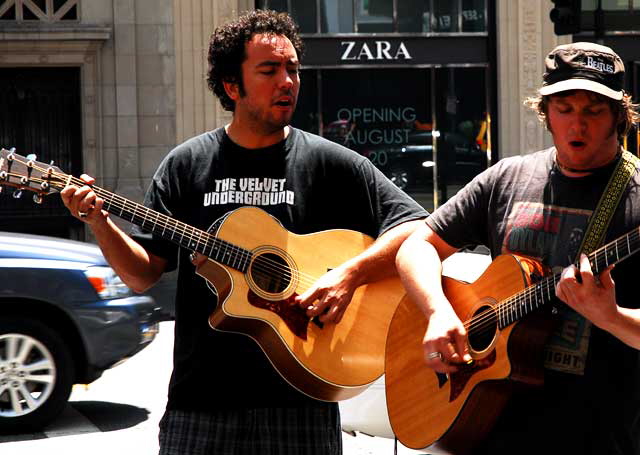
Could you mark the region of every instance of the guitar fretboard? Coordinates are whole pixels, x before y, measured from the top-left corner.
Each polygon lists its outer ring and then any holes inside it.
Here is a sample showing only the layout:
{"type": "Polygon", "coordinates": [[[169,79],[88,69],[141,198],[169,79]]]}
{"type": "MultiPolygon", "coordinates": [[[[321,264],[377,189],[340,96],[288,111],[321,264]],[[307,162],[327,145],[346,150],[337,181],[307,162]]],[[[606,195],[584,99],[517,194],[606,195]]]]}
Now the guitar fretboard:
{"type": "MultiPolygon", "coordinates": [[[[550,302],[555,296],[555,288],[560,278],[559,272],[532,285],[515,295],[501,302],[497,306],[498,326],[502,329],[521,319],[535,310],[550,302]]],[[[621,261],[632,255],[640,249],[640,228],[635,229],[589,254],[588,258],[594,275],[599,274],[608,267],[621,261]]]]}
{"type": "Polygon", "coordinates": [[[251,252],[216,237],[205,231],[198,229],[148,208],[140,204],[93,185],[93,189],[104,201],[103,208],[110,213],[128,221],[140,227],[144,230],[150,232],[190,250],[198,252],[218,262],[245,273],[253,257],[251,252]]]}

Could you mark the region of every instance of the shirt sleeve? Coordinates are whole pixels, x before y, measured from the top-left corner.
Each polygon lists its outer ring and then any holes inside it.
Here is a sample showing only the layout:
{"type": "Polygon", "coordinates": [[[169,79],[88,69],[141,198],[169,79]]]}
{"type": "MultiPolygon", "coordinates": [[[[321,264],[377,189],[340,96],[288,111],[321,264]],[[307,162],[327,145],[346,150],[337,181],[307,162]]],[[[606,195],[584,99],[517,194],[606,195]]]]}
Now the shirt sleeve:
{"type": "Polygon", "coordinates": [[[499,171],[499,166],[495,165],[477,176],[462,189],[436,210],[431,215],[426,221],[427,225],[448,244],[457,248],[471,247],[479,245],[488,245],[489,240],[488,223],[489,202],[494,180],[499,171]]]}
{"type": "Polygon", "coordinates": [[[429,213],[412,198],[394,184],[376,167],[369,160],[365,159],[361,165],[361,171],[368,187],[372,206],[374,208],[378,226],[378,236],[401,223],[427,217],[429,213]]]}

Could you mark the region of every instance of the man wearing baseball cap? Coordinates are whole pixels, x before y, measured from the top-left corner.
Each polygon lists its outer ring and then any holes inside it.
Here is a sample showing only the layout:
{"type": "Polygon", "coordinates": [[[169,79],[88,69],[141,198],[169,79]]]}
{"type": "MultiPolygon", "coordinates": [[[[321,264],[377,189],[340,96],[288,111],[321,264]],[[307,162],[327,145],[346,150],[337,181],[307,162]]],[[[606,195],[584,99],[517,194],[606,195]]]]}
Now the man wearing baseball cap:
{"type": "MultiPolygon", "coordinates": [[[[486,358],[496,345],[485,353],[472,350],[467,342],[469,324],[443,292],[439,274],[425,274],[424,270],[441,270],[441,261],[463,247],[487,245],[493,257],[506,254],[530,257],[558,275],[555,291],[549,294],[554,311],[539,310],[519,321],[511,333],[524,334],[525,346],[517,346],[512,335],[506,352],[496,352],[509,357],[510,369],[506,382],[514,392],[489,434],[478,440],[473,454],[640,454],[640,299],[635,285],[640,269],[640,255],[632,256],[595,274],[582,246],[592,217],[600,201],[619,196],[619,200],[604,204],[612,214],[598,247],[640,227],[640,177],[635,159],[623,150],[622,140],[639,117],[637,109],[624,89],[624,63],[611,48],[583,41],[556,47],[546,57],[543,83],[538,96],[524,102],[538,113],[553,138],[554,147],[531,154],[505,158],[481,174],[427,219],[423,227],[410,236],[399,250],[396,263],[410,297],[422,309],[429,324],[423,339],[424,362],[438,373],[454,374],[462,364],[486,358]],[[510,357],[519,351],[535,365],[544,365],[544,385],[539,387],[522,386],[515,376],[519,364],[510,357]],[[538,335],[528,326],[534,314],[555,324],[539,359],[527,350],[538,335]],[[626,180],[620,183],[618,164],[627,168],[626,180]]],[[[629,250],[640,246],[637,230],[626,239],[629,250]]],[[[613,260],[627,254],[609,249],[600,253],[613,260]]],[[[497,290],[501,285],[500,279],[489,276],[497,290]]],[[[495,328],[497,337],[508,328],[499,326],[495,328]]],[[[483,424],[481,411],[474,421],[483,424]]]]}

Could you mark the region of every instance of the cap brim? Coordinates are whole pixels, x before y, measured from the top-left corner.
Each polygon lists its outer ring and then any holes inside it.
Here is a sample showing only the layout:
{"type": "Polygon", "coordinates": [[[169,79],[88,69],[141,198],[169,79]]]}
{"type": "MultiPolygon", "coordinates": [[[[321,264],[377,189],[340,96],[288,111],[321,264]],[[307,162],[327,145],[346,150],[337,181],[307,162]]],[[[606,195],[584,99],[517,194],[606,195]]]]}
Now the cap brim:
{"type": "Polygon", "coordinates": [[[616,100],[621,100],[623,96],[623,91],[615,91],[604,85],[597,82],[585,79],[569,79],[541,87],[538,92],[542,95],[549,95],[563,91],[574,90],[585,90],[592,91],[616,100]]]}

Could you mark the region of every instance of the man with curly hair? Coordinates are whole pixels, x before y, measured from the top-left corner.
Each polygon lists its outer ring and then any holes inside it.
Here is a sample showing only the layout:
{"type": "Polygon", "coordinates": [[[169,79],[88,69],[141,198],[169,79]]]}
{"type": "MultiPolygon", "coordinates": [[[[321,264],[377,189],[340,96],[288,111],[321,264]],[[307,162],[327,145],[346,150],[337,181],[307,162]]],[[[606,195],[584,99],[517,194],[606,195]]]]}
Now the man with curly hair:
{"type": "MultiPolygon", "coordinates": [[[[543,388],[525,389],[514,395],[486,440],[477,447],[473,454],[594,454],[623,455],[640,454],[640,306],[635,285],[640,263],[638,254],[595,275],[585,254],[578,254],[591,217],[619,162],[629,163],[630,182],[623,189],[603,242],[610,242],[640,226],[640,175],[635,161],[622,149],[622,141],[639,114],[624,89],[624,64],[611,48],[592,43],[580,42],[556,47],[546,58],[546,70],[539,96],[526,102],[537,111],[552,136],[554,147],[536,153],[503,159],[475,179],[431,215],[401,246],[396,262],[408,293],[424,312],[428,325],[422,341],[425,363],[438,373],[452,374],[473,359],[467,341],[468,330],[443,292],[439,274],[424,274],[423,270],[441,270],[441,261],[465,246],[486,245],[494,256],[515,254],[532,258],[560,274],[556,289],[557,328],[546,342],[543,358],[536,360],[545,367],[543,388]]],[[[553,318],[549,312],[538,316],[553,318]]],[[[476,359],[485,354],[473,353],[476,359]]]]}
{"type": "MultiPolygon", "coordinates": [[[[225,109],[234,112],[229,125],[190,139],[170,152],[159,166],[144,201],[148,207],[203,230],[230,211],[245,205],[258,206],[277,218],[288,231],[303,234],[338,228],[354,230],[378,238],[367,250],[321,277],[295,302],[326,326],[338,324],[357,286],[395,273],[394,261],[397,248],[426,214],[425,210],[385,178],[366,158],[334,143],[289,126],[296,105],[300,84],[299,73],[302,44],[295,24],[287,14],[259,10],[248,13],[214,31],[210,41],[208,83],[225,109]]],[[[210,330],[207,321],[217,302],[203,280],[195,274],[194,265],[207,260],[201,255],[190,260],[189,253],[158,237],[137,231],[129,238],[113,224],[90,186],[68,187],[61,194],[70,211],[90,226],[106,257],[125,282],[134,289],[143,291],[155,283],[162,273],[179,265],[175,323],[174,369],[170,382],[167,409],[160,425],[160,455],[249,454],[340,454],[342,438],[337,404],[314,400],[290,386],[274,369],[255,341],[244,335],[210,330]]]]}

